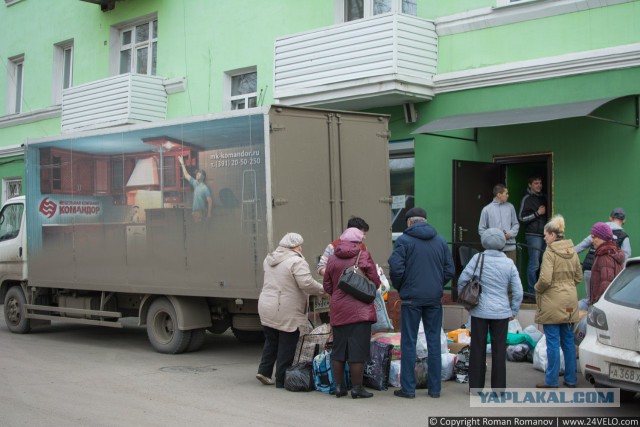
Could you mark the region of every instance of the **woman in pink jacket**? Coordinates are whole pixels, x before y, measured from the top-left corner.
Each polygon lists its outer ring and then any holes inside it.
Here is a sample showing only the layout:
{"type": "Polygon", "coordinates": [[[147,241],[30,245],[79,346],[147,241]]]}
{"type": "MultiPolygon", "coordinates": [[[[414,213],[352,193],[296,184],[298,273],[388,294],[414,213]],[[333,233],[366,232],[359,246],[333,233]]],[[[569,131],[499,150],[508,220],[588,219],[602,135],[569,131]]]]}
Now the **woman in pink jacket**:
{"type": "Polygon", "coordinates": [[[358,259],[358,268],[379,288],[380,282],[375,265],[368,251],[361,249],[361,243],[364,238],[364,232],[356,228],[348,228],[340,237],[340,242],[336,245],[334,253],[328,260],[323,282],[324,290],[331,296],[330,303],[330,322],[333,328],[334,341],[331,356],[332,367],[336,385],[335,393],[336,397],[346,396],[347,392],[343,385],[345,364],[348,360],[353,386],[351,393],[352,398],[366,398],[374,396],[363,388],[364,365],[370,357],[370,346],[371,326],[376,320],[376,313],[373,303],[364,303],[338,289],[341,274],[347,268],[354,265],[358,259]]]}

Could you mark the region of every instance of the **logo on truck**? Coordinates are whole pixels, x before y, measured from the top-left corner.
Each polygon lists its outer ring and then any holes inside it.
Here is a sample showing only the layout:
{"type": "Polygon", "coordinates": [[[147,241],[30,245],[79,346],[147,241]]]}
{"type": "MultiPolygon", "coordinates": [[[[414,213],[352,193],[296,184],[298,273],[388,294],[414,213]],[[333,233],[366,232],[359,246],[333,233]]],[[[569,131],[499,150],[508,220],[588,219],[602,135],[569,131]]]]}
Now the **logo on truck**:
{"type": "Polygon", "coordinates": [[[56,203],[52,201],[48,198],[44,198],[41,202],[40,204],[39,211],[48,218],[52,218],[55,214],[57,209],[57,207],[56,203]]]}

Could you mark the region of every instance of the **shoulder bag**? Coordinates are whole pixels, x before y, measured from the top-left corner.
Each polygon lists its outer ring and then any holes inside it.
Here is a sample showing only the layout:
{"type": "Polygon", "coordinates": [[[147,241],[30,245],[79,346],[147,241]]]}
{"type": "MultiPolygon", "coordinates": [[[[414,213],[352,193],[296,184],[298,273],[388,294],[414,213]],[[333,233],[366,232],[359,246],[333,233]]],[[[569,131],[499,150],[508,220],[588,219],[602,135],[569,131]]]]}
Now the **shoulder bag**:
{"type": "Polygon", "coordinates": [[[465,309],[470,310],[474,308],[478,305],[482,290],[481,283],[481,278],[484,261],[484,254],[480,254],[476,262],[473,272],[472,277],[459,294],[457,300],[459,304],[463,305],[465,309]],[[476,277],[476,271],[478,267],[480,263],[480,268],[479,275],[476,277]]]}
{"type": "Polygon", "coordinates": [[[366,277],[360,270],[358,266],[358,263],[361,252],[360,250],[357,257],[354,265],[346,268],[340,277],[338,288],[344,292],[365,303],[371,303],[374,301],[376,294],[376,285],[366,277]]]}

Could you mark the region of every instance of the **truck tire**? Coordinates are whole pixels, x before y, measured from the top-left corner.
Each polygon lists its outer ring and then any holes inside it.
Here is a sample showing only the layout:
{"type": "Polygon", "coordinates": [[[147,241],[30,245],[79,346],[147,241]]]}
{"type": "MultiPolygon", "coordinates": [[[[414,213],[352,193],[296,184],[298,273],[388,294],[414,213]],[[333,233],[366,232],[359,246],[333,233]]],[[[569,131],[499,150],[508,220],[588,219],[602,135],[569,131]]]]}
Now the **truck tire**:
{"type": "Polygon", "coordinates": [[[228,317],[224,317],[226,318],[213,320],[213,322],[212,326],[208,327],[207,329],[210,333],[215,334],[221,334],[227,331],[231,325],[231,319],[228,317]]]}
{"type": "Polygon", "coordinates": [[[206,333],[205,327],[200,329],[195,329],[191,331],[191,338],[188,346],[185,351],[190,352],[198,351],[203,345],[206,333]]]}
{"type": "Polygon", "coordinates": [[[257,343],[264,342],[265,339],[263,331],[249,331],[241,330],[231,327],[232,331],[237,340],[243,343],[257,343]]]}
{"type": "Polygon", "coordinates": [[[23,334],[28,333],[31,329],[31,325],[30,320],[26,318],[26,299],[22,289],[20,286],[13,286],[6,292],[4,303],[4,310],[5,320],[8,328],[11,332],[23,334]]]}
{"type": "Polygon", "coordinates": [[[167,298],[158,298],[152,302],[147,314],[147,332],[149,340],[152,345],[159,353],[170,354],[178,354],[184,352],[188,346],[192,335],[191,331],[178,330],[178,323],[175,309],[171,303],[167,298]]]}

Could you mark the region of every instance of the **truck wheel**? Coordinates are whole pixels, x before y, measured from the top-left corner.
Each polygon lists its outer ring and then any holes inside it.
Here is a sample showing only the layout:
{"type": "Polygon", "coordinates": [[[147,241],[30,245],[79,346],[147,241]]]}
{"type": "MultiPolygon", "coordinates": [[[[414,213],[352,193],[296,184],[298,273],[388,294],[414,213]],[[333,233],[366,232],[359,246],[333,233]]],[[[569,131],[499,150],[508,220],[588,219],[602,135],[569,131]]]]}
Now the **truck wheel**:
{"type": "Polygon", "coordinates": [[[198,351],[202,346],[204,342],[206,331],[205,327],[200,329],[195,329],[191,331],[192,335],[191,334],[191,339],[185,351],[188,352],[198,351]]]}
{"type": "Polygon", "coordinates": [[[232,331],[237,340],[243,343],[255,343],[264,342],[265,339],[263,331],[249,331],[241,330],[231,327],[232,331]]]}
{"type": "Polygon", "coordinates": [[[152,345],[158,352],[166,354],[176,354],[184,352],[189,344],[192,335],[191,331],[178,330],[178,323],[175,309],[169,300],[165,298],[158,298],[152,302],[147,315],[147,332],[149,340],[152,345]]]}
{"type": "Polygon", "coordinates": [[[5,320],[8,328],[11,332],[23,334],[28,333],[31,329],[31,325],[30,320],[26,318],[26,299],[22,289],[20,286],[13,286],[7,291],[4,302],[4,310],[5,320]]]}

